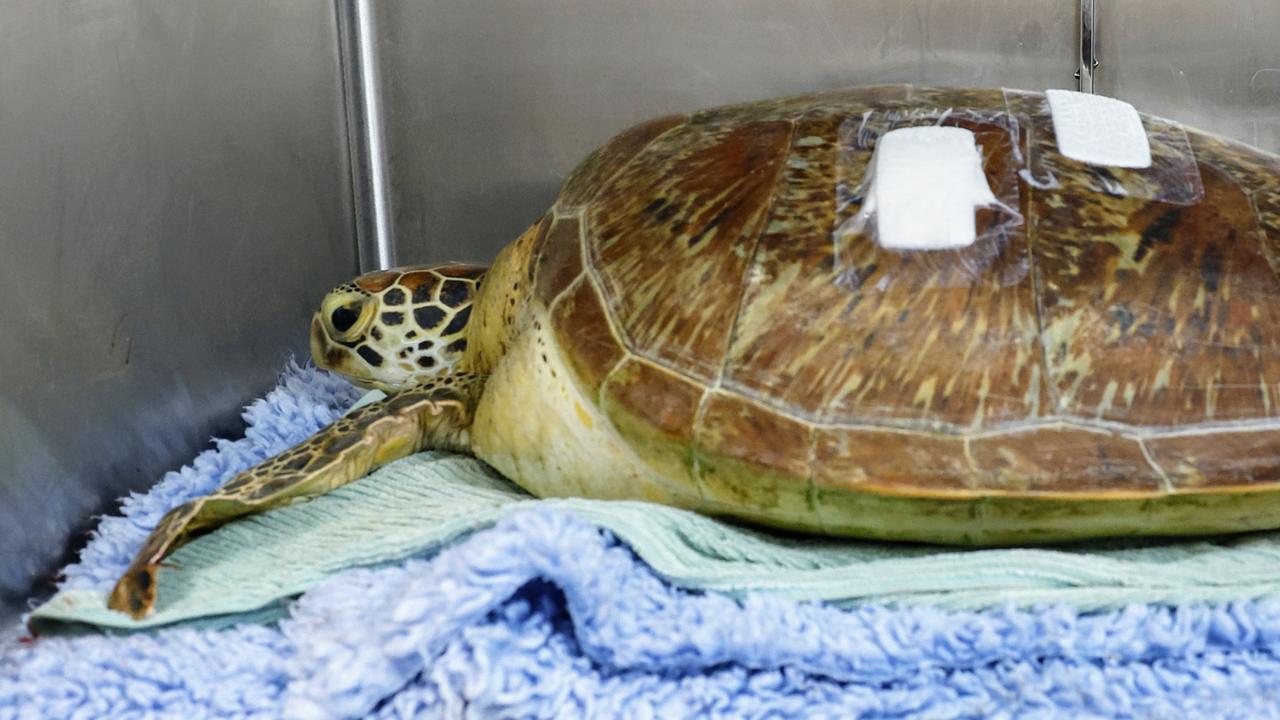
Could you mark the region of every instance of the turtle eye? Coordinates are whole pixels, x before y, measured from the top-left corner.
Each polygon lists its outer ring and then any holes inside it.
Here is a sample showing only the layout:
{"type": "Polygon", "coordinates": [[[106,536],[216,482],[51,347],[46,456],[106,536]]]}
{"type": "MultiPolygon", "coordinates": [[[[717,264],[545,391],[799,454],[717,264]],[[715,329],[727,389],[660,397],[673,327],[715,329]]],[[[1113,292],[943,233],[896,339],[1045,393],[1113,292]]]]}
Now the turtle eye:
{"type": "Polygon", "coordinates": [[[321,310],[321,315],[327,332],[332,339],[339,342],[352,342],[360,339],[373,317],[375,311],[374,304],[368,297],[353,293],[343,293],[327,298],[321,310]]]}
{"type": "Polygon", "coordinates": [[[356,324],[360,316],[360,305],[356,303],[353,303],[336,308],[332,313],[330,317],[333,329],[338,333],[346,333],[356,324]]]}

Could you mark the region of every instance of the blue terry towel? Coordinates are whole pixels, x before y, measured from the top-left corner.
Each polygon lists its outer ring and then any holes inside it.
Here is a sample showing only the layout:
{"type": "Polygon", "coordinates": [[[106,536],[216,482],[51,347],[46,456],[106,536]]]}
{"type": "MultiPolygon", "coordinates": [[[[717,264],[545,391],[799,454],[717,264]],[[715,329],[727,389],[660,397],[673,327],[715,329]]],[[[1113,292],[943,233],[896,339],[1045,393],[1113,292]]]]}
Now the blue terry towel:
{"type": "MultiPolygon", "coordinates": [[[[560,508],[533,504],[429,558],[342,572],[308,590],[276,626],[245,624],[223,630],[171,629],[126,636],[41,637],[6,651],[0,663],[0,719],[75,717],[667,717],[1280,717],[1280,602],[1270,597],[1212,604],[1132,605],[1109,611],[1081,611],[1065,605],[962,611],[863,604],[848,610],[757,593],[739,597],[682,589],[663,580],[612,534],[560,508]]],[[[214,487],[235,472],[296,441],[332,418],[355,398],[352,389],[320,372],[293,369],[267,398],[249,409],[247,439],[222,443],[125,506],[125,517],[106,519],[78,564],[67,568],[66,590],[100,588],[111,581],[163,509],[214,487]]]]}

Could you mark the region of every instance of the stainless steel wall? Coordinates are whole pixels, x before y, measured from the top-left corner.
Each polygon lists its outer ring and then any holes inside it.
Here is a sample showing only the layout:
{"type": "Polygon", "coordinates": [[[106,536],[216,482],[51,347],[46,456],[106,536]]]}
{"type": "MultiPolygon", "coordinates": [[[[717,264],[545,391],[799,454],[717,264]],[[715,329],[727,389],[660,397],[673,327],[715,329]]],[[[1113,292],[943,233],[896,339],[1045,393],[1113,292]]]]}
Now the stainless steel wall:
{"type": "Polygon", "coordinates": [[[547,208],[563,176],[593,147],[634,122],[664,113],[776,95],[865,83],[892,82],[1074,88],[1076,5],[1069,0],[908,0],[885,2],[838,0],[645,0],[438,1],[393,0],[379,4],[394,226],[401,260],[488,259],[547,208]]]}
{"type": "Polygon", "coordinates": [[[0,6],[0,346],[0,617],[13,613],[35,583],[55,570],[65,548],[124,492],[145,487],[207,446],[209,436],[236,429],[238,407],[268,387],[289,353],[306,353],[307,317],[323,291],[356,271],[334,10],[330,2],[272,0],[96,0],[90,3],[19,0],[0,6]]]}
{"type": "Polygon", "coordinates": [[[1127,100],[1146,111],[1239,139],[1274,152],[1280,152],[1280,18],[1280,3],[1275,0],[1098,0],[1098,52],[1101,64],[1095,91],[1127,100]]]}
{"type": "MultiPolygon", "coordinates": [[[[382,72],[386,88],[394,224],[401,260],[488,259],[546,207],[565,173],[594,146],[635,121],[671,111],[852,84],[898,82],[1075,89],[1078,4],[1072,0],[907,0],[875,3],[862,0],[647,0],[435,1],[393,0],[381,4],[382,72]]],[[[1280,4],[1273,0],[1098,0],[1096,91],[1129,100],[1140,108],[1280,152],[1280,4]]]]}

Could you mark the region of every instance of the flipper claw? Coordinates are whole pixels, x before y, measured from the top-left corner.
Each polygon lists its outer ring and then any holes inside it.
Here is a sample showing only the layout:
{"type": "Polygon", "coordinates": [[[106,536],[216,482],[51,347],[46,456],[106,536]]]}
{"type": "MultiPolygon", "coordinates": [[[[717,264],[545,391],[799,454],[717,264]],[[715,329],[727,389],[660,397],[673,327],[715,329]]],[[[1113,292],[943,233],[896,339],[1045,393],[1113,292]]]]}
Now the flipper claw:
{"type": "Polygon", "coordinates": [[[142,620],[153,612],[156,596],[157,564],[145,564],[140,566],[131,566],[115,585],[108,601],[108,608],[129,614],[135,620],[142,620]]]}

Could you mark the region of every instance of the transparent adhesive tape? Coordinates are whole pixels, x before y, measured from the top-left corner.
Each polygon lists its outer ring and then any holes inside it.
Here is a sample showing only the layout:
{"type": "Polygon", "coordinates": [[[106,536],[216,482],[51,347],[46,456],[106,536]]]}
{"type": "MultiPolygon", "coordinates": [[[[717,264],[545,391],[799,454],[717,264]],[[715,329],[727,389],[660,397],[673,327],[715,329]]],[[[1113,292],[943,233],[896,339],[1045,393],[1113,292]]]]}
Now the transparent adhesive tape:
{"type": "Polygon", "coordinates": [[[1150,164],[1146,167],[1124,167],[1089,163],[1068,157],[1059,150],[1055,128],[1053,110],[1047,96],[1013,90],[1004,90],[1006,105],[1010,113],[1025,119],[1026,135],[1026,166],[1023,173],[1024,180],[1033,187],[1041,189],[1056,189],[1062,186],[1064,178],[1068,177],[1094,191],[1114,196],[1156,201],[1180,205],[1193,205],[1203,199],[1204,193],[1198,166],[1186,132],[1180,124],[1164,119],[1148,116],[1140,118],[1150,150],[1150,164]]]}
{"type": "Polygon", "coordinates": [[[1026,167],[1021,126],[1009,112],[985,113],[938,108],[906,110],[897,109],[869,111],[846,120],[841,127],[837,193],[838,223],[833,233],[836,283],[852,292],[886,291],[896,284],[905,287],[954,287],[990,283],[1002,286],[1018,283],[1028,274],[1029,262],[1018,177],[1026,167]],[[907,209],[918,208],[926,218],[904,217],[901,207],[893,217],[883,217],[886,188],[903,203],[904,179],[921,179],[918,169],[888,171],[877,162],[877,147],[884,137],[895,130],[925,127],[954,128],[972,133],[964,141],[977,152],[976,163],[965,160],[958,133],[896,133],[885,147],[898,146],[883,158],[914,165],[922,152],[938,152],[939,176],[923,179],[926,186],[936,181],[955,183],[957,197],[947,199],[934,192],[935,206],[925,208],[918,202],[936,188],[922,188],[922,198],[905,198],[907,209]]]}

